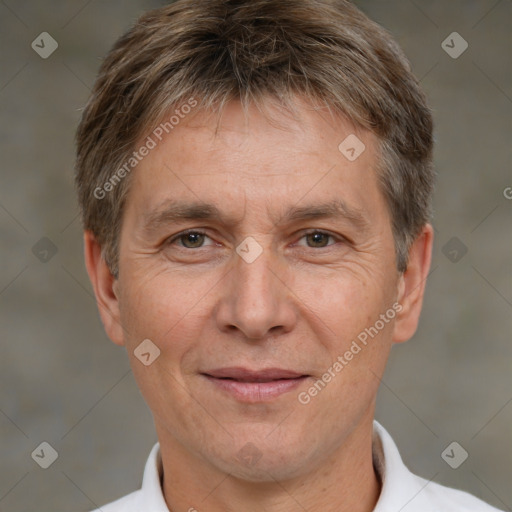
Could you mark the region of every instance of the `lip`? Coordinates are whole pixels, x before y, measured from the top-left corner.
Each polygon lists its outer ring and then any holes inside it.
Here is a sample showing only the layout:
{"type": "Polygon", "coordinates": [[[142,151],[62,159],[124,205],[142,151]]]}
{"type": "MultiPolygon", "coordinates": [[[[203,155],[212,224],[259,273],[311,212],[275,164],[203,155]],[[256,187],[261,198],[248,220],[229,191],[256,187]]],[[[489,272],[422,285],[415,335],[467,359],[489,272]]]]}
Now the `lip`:
{"type": "Polygon", "coordinates": [[[217,378],[229,378],[241,381],[252,382],[262,382],[281,379],[292,379],[304,376],[306,374],[299,373],[291,370],[278,368],[269,368],[258,370],[252,370],[242,367],[227,367],[207,371],[202,373],[217,378]]]}
{"type": "Polygon", "coordinates": [[[298,387],[303,381],[311,376],[299,373],[291,370],[278,368],[270,368],[258,370],[251,370],[240,367],[230,367],[212,370],[202,373],[213,385],[240,401],[252,403],[263,402],[271,400],[298,387]]]}

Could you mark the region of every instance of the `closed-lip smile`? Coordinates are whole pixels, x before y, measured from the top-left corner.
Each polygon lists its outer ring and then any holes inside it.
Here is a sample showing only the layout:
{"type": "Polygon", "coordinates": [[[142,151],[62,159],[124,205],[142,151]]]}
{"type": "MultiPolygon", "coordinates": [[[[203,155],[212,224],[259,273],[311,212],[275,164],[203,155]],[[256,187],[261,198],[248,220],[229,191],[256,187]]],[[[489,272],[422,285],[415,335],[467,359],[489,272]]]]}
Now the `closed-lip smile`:
{"type": "Polygon", "coordinates": [[[202,375],[222,391],[226,392],[236,399],[240,401],[252,403],[268,401],[294,389],[310,376],[310,375],[286,369],[278,368],[266,368],[258,370],[252,370],[242,367],[227,367],[202,372],[202,375]]]}

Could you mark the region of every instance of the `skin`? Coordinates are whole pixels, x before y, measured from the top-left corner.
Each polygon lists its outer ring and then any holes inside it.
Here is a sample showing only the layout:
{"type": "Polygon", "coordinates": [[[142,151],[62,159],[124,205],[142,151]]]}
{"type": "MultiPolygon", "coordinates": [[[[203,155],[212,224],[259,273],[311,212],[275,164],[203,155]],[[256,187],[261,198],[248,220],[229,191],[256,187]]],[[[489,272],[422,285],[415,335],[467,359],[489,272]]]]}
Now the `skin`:
{"type": "Polygon", "coordinates": [[[93,234],[85,231],[85,260],[106,332],[113,342],[126,347],[137,383],[154,416],[164,467],[163,492],[170,511],[309,511],[366,512],[374,509],[381,488],[372,464],[372,424],[377,391],[391,347],[412,337],[417,327],[432,250],[433,230],[427,223],[410,249],[408,269],[402,274],[397,272],[390,214],[376,181],[376,139],[372,133],[356,128],[346,120],[312,108],[297,98],[300,120],[272,107],[271,112],[281,125],[273,125],[253,106],[246,119],[238,102],[230,102],[219,121],[201,110],[181,121],[132,172],[120,237],[119,279],[112,278],[93,234]],[[227,365],[256,369],[275,367],[290,369],[310,376],[296,389],[266,401],[245,404],[216,387],[200,373],[227,365]],[[145,215],[169,199],[213,202],[233,223],[202,219],[165,223],[150,233],[143,230],[145,215]],[[298,401],[298,394],[309,389],[347,350],[360,333],[371,326],[397,301],[403,308],[306,406],[298,401]],[[288,207],[317,204],[340,198],[366,220],[366,227],[355,225],[346,218],[323,218],[280,223],[288,207]],[[340,153],[337,145],[353,133],[367,146],[364,152],[352,163],[340,153]],[[161,354],[149,367],[140,363],[133,351],[147,338],[160,348],[161,354]],[[260,244],[263,253],[249,265],[235,250],[250,235],[260,244]],[[194,228],[207,233],[205,237],[169,240],[184,230],[194,228]],[[260,456],[252,463],[242,460],[239,452],[246,444],[260,456]],[[326,236],[304,234],[310,230],[327,231],[326,236]]]}

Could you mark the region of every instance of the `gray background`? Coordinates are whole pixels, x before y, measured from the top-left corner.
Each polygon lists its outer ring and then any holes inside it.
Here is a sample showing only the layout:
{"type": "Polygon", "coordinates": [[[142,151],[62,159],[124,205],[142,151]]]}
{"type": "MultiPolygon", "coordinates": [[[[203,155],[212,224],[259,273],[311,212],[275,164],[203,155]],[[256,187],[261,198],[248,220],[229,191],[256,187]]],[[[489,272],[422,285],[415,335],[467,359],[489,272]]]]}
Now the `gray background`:
{"type": "MultiPolygon", "coordinates": [[[[81,233],[73,187],[73,134],[102,58],[113,43],[143,11],[163,4],[154,0],[0,1],[0,108],[1,112],[0,261],[0,511],[83,511],[112,500],[139,487],[145,460],[155,440],[151,415],[134,382],[125,351],[109,341],[102,328],[84,266],[81,233]],[[58,40],[59,48],[45,61],[31,49],[31,42],[44,30],[58,40]],[[43,471],[30,456],[42,441],[48,441],[60,455],[51,467],[43,471]],[[31,250],[43,236],[55,243],[57,253],[44,263],[31,250]]],[[[511,235],[512,202],[503,193],[512,183],[510,151],[512,130],[511,43],[511,0],[394,1],[360,0],[355,3],[394,35],[406,52],[429,97],[436,123],[435,163],[439,176],[435,202],[436,241],[423,314],[417,335],[408,343],[395,347],[380,389],[377,418],[391,432],[409,468],[427,478],[469,491],[501,509],[512,510],[512,465],[511,306],[511,235]],[[470,457],[455,471],[439,455],[454,440],[468,451],[470,457]],[[455,30],[470,44],[460,58],[452,59],[440,45],[455,30]],[[453,263],[452,236],[467,247],[467,254],[453,263]]]]}

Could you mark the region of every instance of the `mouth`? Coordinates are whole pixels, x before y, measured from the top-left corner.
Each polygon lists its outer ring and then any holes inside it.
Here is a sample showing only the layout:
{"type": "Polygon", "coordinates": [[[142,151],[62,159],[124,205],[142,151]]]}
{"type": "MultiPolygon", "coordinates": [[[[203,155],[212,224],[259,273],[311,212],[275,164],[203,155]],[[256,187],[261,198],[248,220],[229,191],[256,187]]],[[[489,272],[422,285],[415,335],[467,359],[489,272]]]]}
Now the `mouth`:
{"type": "Polygon", "coordinates": [[[239,367],[233,367],[213,370],[200,374],[203,376],[220,391],[226,393],[232,397],[240,401],[252,403],[263,402],[274,399],[283,394],[291,391],[295,389],[303,382],[311,376],[307,374],[302,374],[291,370],[276,368],[270,368],[255,371],[239,367]]]}

